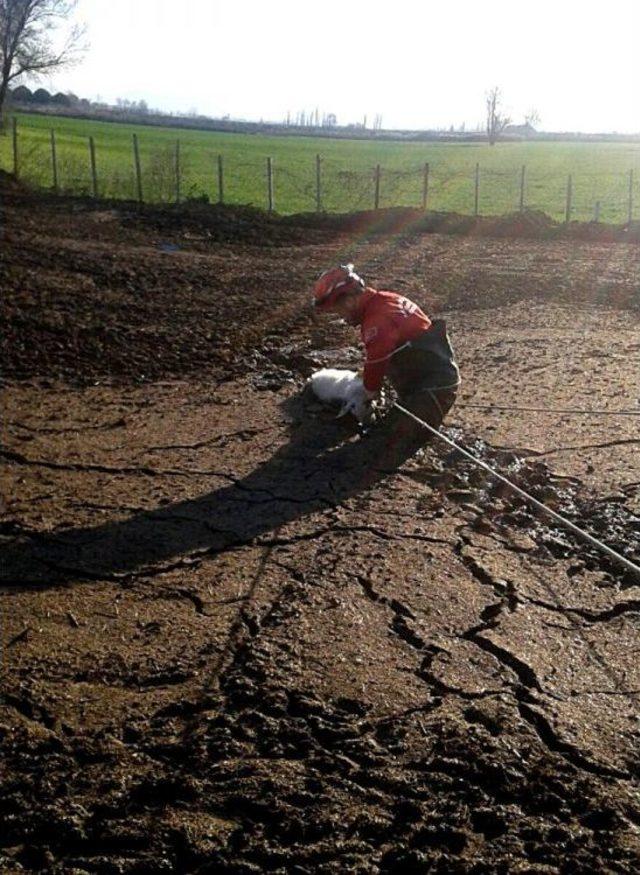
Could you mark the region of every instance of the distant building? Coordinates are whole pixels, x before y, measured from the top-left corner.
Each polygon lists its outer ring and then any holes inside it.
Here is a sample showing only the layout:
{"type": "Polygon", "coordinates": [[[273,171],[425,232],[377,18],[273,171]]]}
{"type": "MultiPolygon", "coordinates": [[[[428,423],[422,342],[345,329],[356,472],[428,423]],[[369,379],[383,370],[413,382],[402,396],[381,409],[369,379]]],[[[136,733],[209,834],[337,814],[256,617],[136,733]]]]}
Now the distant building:
{"type": "Polygon", "coordinates": [[[527,122],[519,125],[512,124],[505,126],[503,133],[509,135],[515,135],[523,137],[529,137],[535,135],[537,132],[533,126],[527,122]]]}

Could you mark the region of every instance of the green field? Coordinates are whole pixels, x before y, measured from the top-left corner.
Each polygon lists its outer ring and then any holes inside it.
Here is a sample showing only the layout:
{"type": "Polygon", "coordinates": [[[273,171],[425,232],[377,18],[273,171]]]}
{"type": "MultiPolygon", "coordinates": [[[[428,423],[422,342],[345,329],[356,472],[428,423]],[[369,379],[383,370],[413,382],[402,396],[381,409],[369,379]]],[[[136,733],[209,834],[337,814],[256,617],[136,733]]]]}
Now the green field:
{"type": "MultiPolygon", "coordinates": [[[[624,222],[628,219],[630,171],[633,171],[633,217],[640,220],[640,143],[572,143],[556,142],[500,143],[495,146],[469,143],[451,144],[383,142],[304,137],[270,137],[258,135],[218,133],[71,119],[62,117],[18,114],[19,176],[38,187],[51,188],[53,182],[50,131],[55,129],[59,189],[66,192],[92,193],[88,137],[94,137],[99,195],[133,199],[137,197],[132,142],[134,132],[138,136],[144,200],[169,201],[176,200],[175,143],[180,141],[181,199],[206,195],[214,202],[218,200],[218,154],[223,156],[225,202],[267,207],[267,157],[273,158],[275,211],[289,213],[316,210],[316,155],[321,154],[321,209],[335,213],[373,208],[376,164],[381,166],[379,206],[421,206],[425,162],[429,162],[429,209],[474,213],[475,203],[475,166],[479,165],[479,213],[498,216],[519,209],[521,169],[525,165],[525,207],[542,211],[557,219],[564,218],[568,175],[572,174],[572,219],[593,220],[598,201],[601,222],[624,222]]],[[[11,127],[0,138],[0,168],[13,170],[11,127]]]]}

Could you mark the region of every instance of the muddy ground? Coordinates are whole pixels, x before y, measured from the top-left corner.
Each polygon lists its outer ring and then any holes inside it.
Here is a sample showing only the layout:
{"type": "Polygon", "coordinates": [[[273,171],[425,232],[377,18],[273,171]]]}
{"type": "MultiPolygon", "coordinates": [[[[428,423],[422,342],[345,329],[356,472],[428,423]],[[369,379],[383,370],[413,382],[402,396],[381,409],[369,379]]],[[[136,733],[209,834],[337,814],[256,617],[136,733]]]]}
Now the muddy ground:
{"type": "Polygon", "coordinates": [[[381,472],[352,427],[310,402],[301,389],[316,366],[358,362],[357,339],[348,328],[316,319],[308,308],[309,283],[321,268],[350,257],[372,284],[401,290],[448,320],[464,382],[445,430],[553,508],[637,562],[640,558],[640,246],[627,242],[513,239],[481,233],[439,234],[363,216],[362,223],[276,221],[244,210],[176,211],[40,199],[4,185],[0,250],[3,326],[2,656],[0,858],[1,871],[132,873],[153,872],[634,872],[640,867],[640,580],[541,517],[447,447],[429,446],[395,472],[381,472]]]}

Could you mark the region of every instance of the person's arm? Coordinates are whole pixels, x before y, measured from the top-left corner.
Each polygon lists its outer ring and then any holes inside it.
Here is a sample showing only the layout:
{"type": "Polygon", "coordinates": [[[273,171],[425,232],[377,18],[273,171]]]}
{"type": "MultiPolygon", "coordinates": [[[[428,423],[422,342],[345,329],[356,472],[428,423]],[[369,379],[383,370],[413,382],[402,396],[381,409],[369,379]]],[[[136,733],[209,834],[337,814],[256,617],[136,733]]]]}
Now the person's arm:
{"type": "Polygon", "coordinates": [[[397,345],[397,333],[394,326],[388,322],[375,326],[366,326],[363,332],[363,339],[366,355],[363,372],[364,387],[370,398],[375,397],[380,390],[389,365],[390,359],[397,345]]]}

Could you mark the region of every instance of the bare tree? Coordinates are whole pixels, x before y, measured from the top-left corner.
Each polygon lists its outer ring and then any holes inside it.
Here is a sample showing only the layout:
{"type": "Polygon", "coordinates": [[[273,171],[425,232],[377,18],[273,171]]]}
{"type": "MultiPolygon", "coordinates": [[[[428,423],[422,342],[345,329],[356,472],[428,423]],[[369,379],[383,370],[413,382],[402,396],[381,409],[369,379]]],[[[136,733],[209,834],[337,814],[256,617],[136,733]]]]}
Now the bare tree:
{"type": "Polygon", "coordinates": [[[75,9],[77,0],[0,0],[0,122],[10,83],[22,75],[35,75],[44,74],[74,62],[84,48],[84,28],[74,25],[67,28],[59,45],[54,43],[51,35],[66,23],[75,9]]]}
{"type": "Polygon", "coordinates": [[[525,123],[533,128],[535,128],[540,122],[540,116],[538,112],[535,108],[531,108],[525,116],[525,123]]]}
{"type": "Polygon", "coordinates": [[[501,99],[501,93],[498,86],[494,86],[486,95],[486,127],[488,139],[491,146],[493,146],[511,120],[508,116],[502,114],[501,99]]]}

